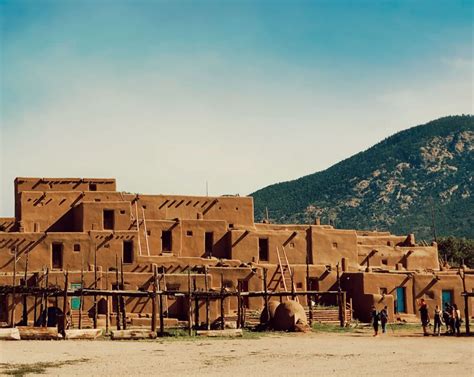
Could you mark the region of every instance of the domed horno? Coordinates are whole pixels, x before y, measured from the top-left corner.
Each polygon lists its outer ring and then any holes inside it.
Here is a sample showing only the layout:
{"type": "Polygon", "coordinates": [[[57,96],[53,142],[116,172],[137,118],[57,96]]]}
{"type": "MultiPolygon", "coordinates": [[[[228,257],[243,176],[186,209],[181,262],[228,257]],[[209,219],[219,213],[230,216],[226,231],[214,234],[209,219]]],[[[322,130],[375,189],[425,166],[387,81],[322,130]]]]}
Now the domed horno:
{"type": "Polygon", "coordinates": [[[307,320],[305,311],[301,304],[295,301],[285,301],[279,305],[276,309],[272,323],[274,329],[284,331],[294,331],[297,323],[300,325],[307,325],[307,320]]]}
{"type": "Polygon", "coordinates": [[[281,302],[273,300],[268,302],[268,310],[270,318],[268,320],[267,315],[267,311],[265,306],[263,309],[260,318],[260,322],[261,324],[265,324],[273,320],[275,312],[280,303],[281,302]]]}

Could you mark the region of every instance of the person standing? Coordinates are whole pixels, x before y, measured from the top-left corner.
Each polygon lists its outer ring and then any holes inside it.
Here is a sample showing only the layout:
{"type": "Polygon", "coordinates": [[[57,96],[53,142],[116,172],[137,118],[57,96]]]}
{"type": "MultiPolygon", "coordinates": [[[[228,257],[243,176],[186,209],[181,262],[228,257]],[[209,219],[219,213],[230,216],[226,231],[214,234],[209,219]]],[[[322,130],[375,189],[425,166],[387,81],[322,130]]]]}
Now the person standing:
{"type": "Polygon", "coordinates": [[[453,304],[453,319],[455,332],[457,336],[460,336],[461,316],[461,314],[456,304],[453,304]]]}
{"type": "Polygon", "coordinates": [[[446,302],[444,308],[443,314],[443,318],[446,328],[446,334],[448,334],[450,333],[451,325],[451,315],[452,309],[449,303],[446,302]]]}
{"type": "Polygon", "coordinates": [[[372,324],[374,331],[374,337],[378,335],[379,319],[379,314],[377,311],[375,306],[372,306],[371,311],[372,324]]]}
{"type": "Polygon", "coordinates": [[[419,309],[422,327],[424,336],[428,336],[427,327],[429,323],[429,317],[428,306],[423,298],[420,301],[420,307],[419,309]]]}
{"type": "Polygon", "coordinates": [[[382,329],[382,333],[386,333],[386,325],[388,321],[388,310],[387,306],[383,306],[385,307],[380,311],[379,315],[382,329]]]}
{"type": "Polygon", "coordinates": [[[439,337],[440,335],[442,320],[441,321],[442,314],[441,310],[438,305],[436,305],[434,313],[434,327],[433,334],[436,335],[436,333],[439,337]]]}

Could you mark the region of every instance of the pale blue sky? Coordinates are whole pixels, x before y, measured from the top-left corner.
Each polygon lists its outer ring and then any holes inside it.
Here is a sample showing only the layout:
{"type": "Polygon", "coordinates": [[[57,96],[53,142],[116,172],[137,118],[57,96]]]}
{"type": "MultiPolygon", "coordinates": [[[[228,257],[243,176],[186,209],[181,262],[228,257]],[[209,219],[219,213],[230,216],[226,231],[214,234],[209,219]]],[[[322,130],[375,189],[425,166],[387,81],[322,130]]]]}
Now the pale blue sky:
{"type": "Polygon", "coordinates": [[[109,1],[20,1],[0,1],[1,42],[0,92],[0,216],[13,215],[13,179],[17,176],[117,177],[119,190],[149,193],[205,194],[205,182],[209,180],[209,194],[216,195],[234,193],[247,194],[268,184],[291,179],[324,169],[398,131],[442,116],[473,112],[473,10],[471,1],[109,1]]]}

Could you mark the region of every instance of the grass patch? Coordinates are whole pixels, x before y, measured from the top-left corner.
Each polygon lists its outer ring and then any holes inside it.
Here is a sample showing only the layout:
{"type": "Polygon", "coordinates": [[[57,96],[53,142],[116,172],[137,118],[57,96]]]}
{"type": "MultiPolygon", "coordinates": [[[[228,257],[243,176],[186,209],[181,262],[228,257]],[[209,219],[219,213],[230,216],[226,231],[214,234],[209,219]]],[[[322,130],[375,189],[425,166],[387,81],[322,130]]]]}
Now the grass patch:
{"type": "Polygon", "coordinates": [[[2,373],[6,375],[18,376],[18,377],[27,375],[28,374],[44,374],[47,369],[54,368],[59,368],[66,365],[72,365],[78,363],[89,361],[89,359],[85,358],[80,358],[82,359],[59,361],[61,362],[41,362],[25,364],[12,364],[4,363],[0,364],[2,367],[2,373]]]}
{"type": "MultiPolygon", "coordinates": [[[[252,331],[247,329],[243,329],[242,337],[205,337],[194,335],[189,335],[188,329],[170,329],[166,332],[166,336],[157,338],[163,341],[201,341],[205,338],[207,340],[220,340],[225,339],[229,340],[249,339],[258,339],[268,333],[262,332],[252,331]]],[[[194,330],[192,334],[195,334],[194,330]]]]}
{"type": "Polygon", "coordinates": [[[360,331],[357,327],[351,326],[342,327],[337,324],[317,323],[318,322],[314,323],[313,322],[312,329],[314,332],[337,333],[349,333],[353,332],[360,331]]]}

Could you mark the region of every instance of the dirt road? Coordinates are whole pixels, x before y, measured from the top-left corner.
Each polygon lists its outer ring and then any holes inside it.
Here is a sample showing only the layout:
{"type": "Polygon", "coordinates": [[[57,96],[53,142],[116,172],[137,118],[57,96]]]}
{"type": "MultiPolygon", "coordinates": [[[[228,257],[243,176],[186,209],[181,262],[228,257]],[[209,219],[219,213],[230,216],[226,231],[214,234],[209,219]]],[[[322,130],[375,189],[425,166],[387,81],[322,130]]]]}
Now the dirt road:
{"type": "Polygon", "coordinates": [[[391,336],[387,335],[374,338],[367,334],[341,334],[311,333],[307,334],[284,334],[266,335],[256,339],[215,339],[136,341],[26,341],[0,342],[0,370],[3,374],[14,371],[39,373],[42,369],[45,375],[78,376],[110,375],[119,376],[152,375],[167,376],[290,376],[376,376],[470,376],[474,375],[474,338],[438,337],[424,337],[417,335],[391,336]]]}

